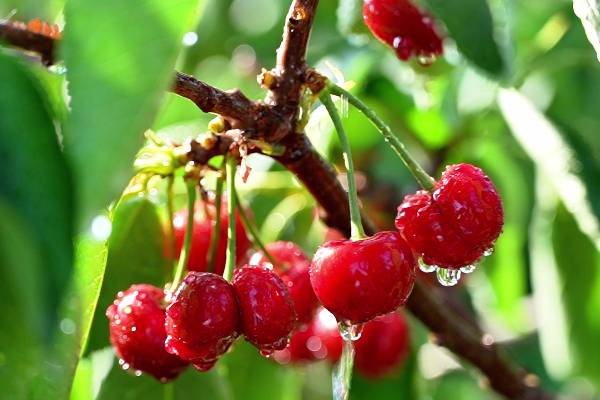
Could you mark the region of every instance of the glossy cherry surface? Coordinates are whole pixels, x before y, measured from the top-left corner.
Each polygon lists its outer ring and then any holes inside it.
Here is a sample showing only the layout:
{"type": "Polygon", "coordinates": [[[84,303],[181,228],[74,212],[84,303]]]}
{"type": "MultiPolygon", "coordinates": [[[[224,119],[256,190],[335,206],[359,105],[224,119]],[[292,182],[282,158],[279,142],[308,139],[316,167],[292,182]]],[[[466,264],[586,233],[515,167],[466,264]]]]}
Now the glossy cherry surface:
{"type": "Polygon", "coordinates": [[[407,195],[398,209],[398,215],[396,219],[396,226],[402,234],[411,248],[429,265],[436,265],[442,268],[458,268],[472,264],[480,258],[486,250],[492,248],[502,231],[503,217],[502,201],[497,190],[481,169],[468,164],[449,165],[436,185],[433,194],[421,190],[414,195],[407,195]]]}
{"type": "Polygon", "coordinates": [[[363,324],[381,315],[389,314],[405,304],[412,290],[416,276],[416,263],[411,250],[401,236],[396,232],[380,232],[371,237],[356,241],[347,240],[341,241],[330,241],[319,247],[313,258],[310,270],[311,283],[316,295],[323,305],[340,321],[352,324],[363,324]]]}
{"type": "MultiPolygon", "coordinates": [[[[195,206],[194,225],[190,255],[187,267],[190,271],[206,272],[207,266],[207,259],[214,227],[216,208],[213,201],[206,204],[202,201],[197,201],[195,206]]],[[[227,239],[227,230],[229,218],[226,199],[224,195],[223,198],[220,213],[221,220],[219,234],[219,240],[217,248],[213,272],[219,275],[223,274],[226,259],[227,239]]],[[[236,265],[243,266],[247,259],[247,252],[252,247],[238,211],[236,211],[236,265]]],[[[187,227],[188,211],[187,207],[174,214],[173,222],[175,234],[176,253],[179,257],[182,248],[187,227]]]]}
{"type": "Polygon", "coordinates": [[[397,371],[408,355],[410,351],[410,339],[409,328],[405,319],[399,312],[396,312],[385,316],[379,317],[365,325],[361,337],[355,343],[355,355],[354,366],[356,371],[367,378],[374,379],[378,379],[397,371]]]}
{"type": "Polygon", "coordinates": [[[166,382],[175,378],[185,370],[189,364],[177,356],[167,353],[164,346],[166,337],[165,326],[165,295],[163,290],[150,285],[141,284],[132,286],[127,290],[119,293],[113,305],[108,307],[106,314],[110,321],[110,340],[123,368],[135,371],[141,371],[150,375],[162,382],[166,382]]]}
{"type": "MultiPolygon", "coordinates": [[[[316,311],[320,304],[311,286],[309,273],[310,261],[301,248],[293,242],[280,241],[272,243],[265,244],[266,249],[278,263],[273,265],[273,269],[281,278],[287,287],[294,304],[295,309],[298,316],[298,328],[310,323],[316,311]]],[[[250,258],[249,265],[261,265],[265,263],[270,264],[268,258],[264,255],[262,251],[259,251],[250,258]]]]}
{"type": "Polygon", "coordinates": [[[226,352],[239,335],[240,328],[239,311],[235,295],[232,286],[220,276],[214,274],[202,272],[190,272],[180,284],[167,309],[166,327],[167,337],[165,347],[169,353],[175,354],[183,359],[193,363],[196,368],[202,371],[206,371],[213,367],[219,357],[226,352]]]}
{"type": "Polygon", "coordinates": [[[366,24],[374,35],[381,41],[395,49],[398,58],[405,61],[415,57],[421,63],[425,65],[434,61],[435,57],[443,52],[441,39],[434,29],[432,18],[409,0],[365,0],[363,7],[363,16],[366,24]]]}
{"type": "Polygon", "coordinates": [[[234,271],[232,285],[239,304],[241,323],[241,330],[247,340],[264,353],[268,353],[274,350],[281,350],[285,348],[296,324],[297,318],[293,302],[285,285],[279,276],[271,269],[265,266],[252,266],[246,265],[234,271]]]}

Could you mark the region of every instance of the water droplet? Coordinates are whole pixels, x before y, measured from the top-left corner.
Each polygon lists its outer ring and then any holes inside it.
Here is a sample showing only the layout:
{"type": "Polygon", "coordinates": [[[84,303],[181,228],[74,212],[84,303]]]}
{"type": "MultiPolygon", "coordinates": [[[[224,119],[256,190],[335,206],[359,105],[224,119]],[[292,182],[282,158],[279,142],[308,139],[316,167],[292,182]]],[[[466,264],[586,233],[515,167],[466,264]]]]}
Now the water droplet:
{"type": "Polygon", "coordinates": [[[352,371],[354,360],[354,342],[350,340],[343,340],[342,355],[339,363],[334,368],[332,373],[333,395],[334,400],[347,400],[349,395],[350,386],[352,375],[352,371]]]}
{"type": "Polygon", "coordinates": [[[348,100],[347,96],[342,95],[340,98],[340,113],[343,118],[347,118],[348,116],[348,111],[349,109],[348,104],[348,100]]]}
{"type": "Polygon", "coordinates": [[[118,359],[120,360],[118,362],[120,366],[121,366],[126,362],[122,359],[118,359]]]}
{"type": "Polygon", "coordinates": [[[51,73],[57,75],[61,75],[66,73],[67,72],[67,68],[64,65],[60,64],[55,64],[50,66],[46,69],[51,73]]]}
{"type": "Polygon", "coordinates": [[[419,268],[422,272],[429,273],[434,272],[436,271],[438,267],[435,265],[429,265],[424,262],[422,258],[418,260],[419,268]]]}
{"type": "Polygon", "coordinates": [[[266,358],[270,358],[271,356],[274,352],[273,350],[260,350],[259,352],[261,356],[265,357],[266,358]]]}
{"type": "Polygon", "coordinates": [[[365,325],[353,325],[346,321],[338,322],[338,327],[342,337],[346,341],[353,341],[358,340],[361,336],[364,326],[365,325]]]}
{"type": "Polygon", "coordinates": [[[123,312],[126,314],[131,314],[132,310],[131,306],[127,306],[123,308],[123,312]]]}
{"type": "Polygon", "coordinates": [[[416,60],[419,65],[423,67],[428,67],[432,65],[436,62],[437,58],[436,54],[431,53],[431,54],[422,53],[417,56],[416,55],[416,60]]]}
{"type": "Polygon", "coordinates": [[[128,370],[130,366],[129,365],[128,363],[123,363],[121,366],[122,369],[124,370],[128,370]]]}
{"type": "Polygon", "coordinates": [[[460,268],[460,271],[465,274],[469,274],[475,271],[476,267],[475,263],[470,265],[467,265],[460,268]]]}
{"type": "Polygon", "coordinates": [[[140,370],[136,370],[134,373],[134,375],[138,377],[142,375],[142,371],[140,370]]]}
{"type": "Polygon", "coordinates": [[[439,268],[437,271],[437,278],[441,285],[446,286],[453,286],[457,284],[459,280],[462,272],[458,269],[452,268],[439,268]]]}
{"type": "Polygon", "coordinates": [[[483,256],[487,257],[491,256],[494,252],[494,247],[491,247],[487,249],[483,252],[483,256]]]}

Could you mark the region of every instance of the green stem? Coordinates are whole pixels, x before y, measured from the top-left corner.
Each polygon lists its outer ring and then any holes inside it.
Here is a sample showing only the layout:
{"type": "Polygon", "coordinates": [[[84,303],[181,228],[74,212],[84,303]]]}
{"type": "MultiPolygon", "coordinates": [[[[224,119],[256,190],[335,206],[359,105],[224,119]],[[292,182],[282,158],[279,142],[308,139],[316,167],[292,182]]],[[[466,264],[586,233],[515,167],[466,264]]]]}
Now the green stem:
{"type": "Polygon", "coordinates": [[[221,220],[220,216],[221,212],[221,207],[223,188],[223,180],[221,177],[217,177],[216,188],[215,211],[215,224],[213,228],[211,239],[211,243],[209,253],[209,257],[208,261],[207,272],[213,272],[217,249],[220,238],[221,220]]]}
{"type": "Polygon", "coordinates": [[[173,274],[175,255],[176,250],[175,235],[174,227],[173,223],[174,209],[174,175],[169,175],[168,179],[167,198],[167,205],[169,220],[169,225],[168,223],[169,231],[169,244],[170,252],[168,274],[169,278],[173,274]]]}
{"type": "Polygon", "coordinates": [[[184,269],[188,262],[191,248],[191,243],[193,234],[194,222],[194,217],[196,194],[195,185],[196,187],[196,181],[192,180],[186,181],[188,196],[188,216],[187,227],[182,250],[180,256],[178,265],[173,279],[173,283],[171,287],[172,292],[176,290],[179,282],[183,274],[184,269]]]}
{"type": "Polygon", "coordinates": [[[356,96],[339,86],[329,81],[328,87],[332,94],[347,97],[350,103],[364,114],[375,126],[394,149],[422,187],[424,189],[430,192],[435,191],[435,180],[424,171],[424,170],[409,153],[402,142],[394,135],[389,127],[377,116],[375,112],[364,103],[356,96]]]}
{"type": "Polygon", "coordinates": [[[260,235],[256,226],[249,218],[245,210],[238,197],[236,191],[236,199],[238,211],[242,219],[243,224],[245,228],[251,234],[254,244],[260,248],[260,249],[267,258],[271,264],[275,266],[277,262],[273,257],[267,250],[264,244],[260,238],[260,235]]]}
{"type": "Polygon", "coordinates": [[[235,267],[236,239],[236,221],[235,214],[236,202],[235,183],[236,161],[233,157],[228,157],[226,164],[227,180],[228,202],[228,239],[225,270],[223,276],[227,281],[231,281],[235,267]]]}
{"type": "Polygon", "coordinates": [[[362,224],[358,202],[358,196],[354,176],[355,176],[350,147],[344,128],[337,110],[330,96],[330,91],[326,88],[319,93],[319,98],[327,110],[337,131],[342,149],[348,176],[347,178],[349,191],[349,200],[351,223],[351,240],[357,240],[366,237],[362,224]]]}

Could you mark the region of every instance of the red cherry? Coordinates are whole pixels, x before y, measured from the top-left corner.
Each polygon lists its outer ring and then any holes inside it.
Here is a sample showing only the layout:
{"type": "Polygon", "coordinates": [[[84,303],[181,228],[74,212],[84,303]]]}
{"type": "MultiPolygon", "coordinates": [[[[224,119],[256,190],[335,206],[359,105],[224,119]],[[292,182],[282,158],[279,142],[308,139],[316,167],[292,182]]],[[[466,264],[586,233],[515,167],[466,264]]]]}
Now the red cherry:
{"type": "Polygon", "coordinates": [[[184,371],[189,364],[180,358],[165,351],[164,343],[167,335],[165,331],[165,296],[164,291],[153,286],[145,284],[131,286],[127,291],[119,293],[113,305],[108,307],[106,314],[110,321],[110,340],[123,368],[138,370],[151,375],[159,381],[164,382],[174,379],[184,371]]]}
{"type": "Polygon", "coordinates": [[[502,201],[497,190],[481,169],[467,164],[449,165],[435,185],[435,190],[432,195],[422,190],[413,195],[406,196],[403,203],[399,206],[396,226],[405,238],[410,247],[429,265],[436,265],[442,268],[458,268],[472,264],[480,258],[486,250],[492,248],[502,231],[503,221],[502,201]]]}
{"type": "Polygon", "coordinates": [[[312,322],[308,326],[298,330],[293,334],[289,346],[284,350],[275,352],[274,359],[281,364],[286,364],[290,363],[299,364],[316,361],[323,359],[327,359],[330,363],[334,364],[340,360],[342,351],[342,338],[339,331],[335,317],[323,307],[315,316],[312,322]]]}
{"type": "Polygon", "coordinates": [[[362,240],[354,241],[349,240],[328,242],[320,246],[313,258],[310,270],[311,283],[316,295],[324,306],[340,321],[356,325],[365,323],[381,315],[389,314],[405,304],[412,290],[416,276],[416,263],[410,248],[397,232],[379,232],[373,236],[362,240]]]}
{"type": "Polygon", "coordinates": [[[285,285],[279,276],[272,270],[264,266],[250,266],[246,265],[234,271],[232,285],[239,304],[241,323],[241,330],[247,340],[265,354],[285,348],[297,321],[297,317],[291,297],[285,285]]]}
{"type": "Polygon", "coordinates": [[[224,354],[239,335],[240,326],[238,306],[232,286],[220,276],[211,273],[199,272],[189,272],[180,285],[166,310],[166,326],[167,338],[164,346],[168,352],[192,363],[201,371],[207,371],[212,368],[220,356],[224,354]]]}
{"type": "MultiPolygon", "coordinates": [[[[298,328],[309,323],[320,304],[311,286],[309,273],[310,261],[300,247],[292,242],[279,241],[272,243],[265,244],[266,250],[279,263],[273,266],[274,271],[279,275],[287,287],[294,304],[296,312],[298,316],[298,328]]],[[[249,265],[261,265],[265,263],[271,264],[268,259],[262,251],[259,251],[250,258],[249,265]]]]}
{"type": "Polygon", "coordinates": [[[423,11],[418,9],[410,0],[365,0],[363,7],[363,16],[366,24],[374,35],[382,42],[394,48],[399,59],[406,61],[413,57],[424,60],[419,62],[423,65],[430,64],[433,57],[442,54],[442,41],[434,29],[432,18],[423,11]]]}
{"type": "Polygon", "coordinates": [[[355,342],[355,351],[354,368],[362,375],[371,379],[378,379],[393,372],[398,370],[399,366],[404,362],[410,351],[410,341],[409,328],[405,319],[399,312],[384,316],[379,317],[365,325],[361,337],[355,342]]]}
{"type": "MultiPolygon", "coordinates": [[[[214,197],[207,205],[202,201],[197,201],[195,205],[194,226],[190,255],[187,267],[190,271],[206,272],[207,267],[207,259],[210,248],[212,235],[215,219],[216,208],[214,204],[214,197]]],[[[229,216],[227,209],[227,199],[223,195],[220,215],[221,221],[219,239],[217,247],[213,272],[219,275],[223,274],[226,259],[227,239],[227,231],[229,216]]],[[[236,209],[236,265],[241,267],[246,261],[246,255],[252,244],[247,235],[238,211],[236,209]]],[[[175,234],[176,253],[178,258],[182,248],[187,227],[188,211],[187,207],[174,215],[173,221],[175,234]]]]}

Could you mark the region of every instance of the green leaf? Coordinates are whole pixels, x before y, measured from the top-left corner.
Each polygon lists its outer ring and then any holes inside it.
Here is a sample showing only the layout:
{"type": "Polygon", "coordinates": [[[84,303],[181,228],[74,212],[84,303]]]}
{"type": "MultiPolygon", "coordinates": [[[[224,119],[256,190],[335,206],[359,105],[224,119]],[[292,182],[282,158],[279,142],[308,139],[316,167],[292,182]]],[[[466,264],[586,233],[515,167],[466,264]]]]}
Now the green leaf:
{"type": "Polygon", "coordinates": [[[498,78],[506,73],[505,63],[493,35],[494,26],[490,9],[486,0],[423,0],[429,7],[444,23],[451,37],[455,40],[459,50],[470,62],[493,76],[498,78]]]}
{"type": "Polygon", "coordinates": [[[37,249],[46,266],[37,272],[45,283],[39,290],[43,300],[39,306],[44,310],[40,317],[42,331],[49,340],[60,300],[68,284],[73,262],[72,235],[72,225],[73,195],[69,170],[59,146],[47,97],[36,78],[20,62],[0,52],[0,138],[0,199],[4,199],[19,217],[30,234],[31,246],[37,249]]]}
{"type": "Polygon", "coordinates": [[[498,98],[500,108],[514,136],[535,163],[547,183],[553,188],[570,212],[572,212],[581,230],[595,243],[596,247],[600,249],[600,201],[597,200],[597,212],[593,209],[589,191],[598,192],[594,185],[585,185],[580,167],[581,162],[574,157],[573,149],[564,139],[558,130],[541,112],[536,109],[532,102],[519,92],[513,89],[500,89],[498,98]]]}
{"type": "Polygon", "coordinates": [[[419,389],[416,386],[415,375],[419,374],[418,369],[417,360],[414,354],[406,360],[400,372],[388,377],[375,381],[364,378],[354,371],[350,393],[350,400],[385,399],[389,398],[408,399],[415,399],[420,397],[419,389]]]}
{"type": "Polygon", "coordinates": [[[76,258],[75,269],[70,287],[63,300],[60,310],[60,320],[50,356],[43,372],[42,379],[38,382],[39,386],[35,390],[33,398],[41,400],[46,399],[68,399],[77,366],[81,358],[89,333],[93,316],[95,311],[103,279],[106,263],[106,242],[97,240],[86,235],[81,235],[75,239],[76,258]]]}
{"type": "Polygon", "coordinates": [[[75,170],[80,228],[87,227],[93,217],[119,195],[131,177],[133,159],[142,142],[143,132],[151,126],[160,102],[173,77],[173,71],[184,33],[193,21],[199,0],[138,0],[124,1],[114,0],[100,1],[72,0],[65,5],[66,30],[62,50],[68,71],[71,117],[65,137],[65,144],[75,170]]]}
{"type": "Polygon", "coordinates": [[[119,291],[127,290],[132,284],[146,283],[161,287],[170,277],[170,268],[163,254],[165,235],[154,204],[146,198],[135,197],[119,204],[114,213],[113,220],[112,233],[109,244],[105,278],[94,317],[88,351],[93,351],[109,345],[109,337],[108,320],[105,315],[106,310],[114,301],[119,291]]]}
{"type": "Polygon", "coordinates": [[[589,41],[593,46],[596,51],[599,62],[600,60],[600,3],[593,0],[573,0],[574,9],[575,13],[581,20],[589,41]]]}
{"type": "Polygon", "coordinates": [[[2,307],[0,314],[0,384],[2,395],[11,400],[25,399],[32,378],[38,375],[43,357],[44,343],[43,315],[44,305],[44,264],[41,250],[23,219],[0,198],[0,214],[2,218],[0,225],[0,281],[2,285],[0,292],[0,303],[2,307]]]}
{"type": "MultiPolygon", "coordinates": [[[[185,400],[233,400],[229,386],[218,366],[207,372],[200,372],[191,367],[173,382],[168,384],[162,384],[150,376],[146,375],[136,377],[129,373],[120,369],[117,362],[113,362],[113,366],[101,387],[97,400],[164,400],[168,399],[185,400]]],[[[240,397],[241,398],[248,399],[248,397],[240,397]]]]}
{"type": "Polygon", "coordinates": [[[337,26],[340,33],[344,36],[348,36],[352,34],[363,33],[367,33],[368,29],[364,23],[362,14],[363,6],[363,0],[340,0],[339,3],[336,14],[337,18],[337,26]]]}
{"type": "Polygon", "coordinates": [[[600,350],[600,317],[597,312],[600,305],[600,254],[594,244],[580,230],[572,216],[561,203],[557,210],[552,232],[552,241],[560,282],[561,298],[567,313],[569,342],[574,350],[574,365],[582,374],[594,379],[595,385],[600,385],[600,365],[589,357],[590,354],[598,354],[600,350]]]}
{"type": "Polygon", "coordinates": [[[235,344],[232,352],[225,355],[217,364],[216,369],[225,368],[235,399],[254,400],[301,400],[301,375],[297,373],[291,368],[278,364],[274,361],[261,356],[256,348],[242,339],[235,344]]]}

